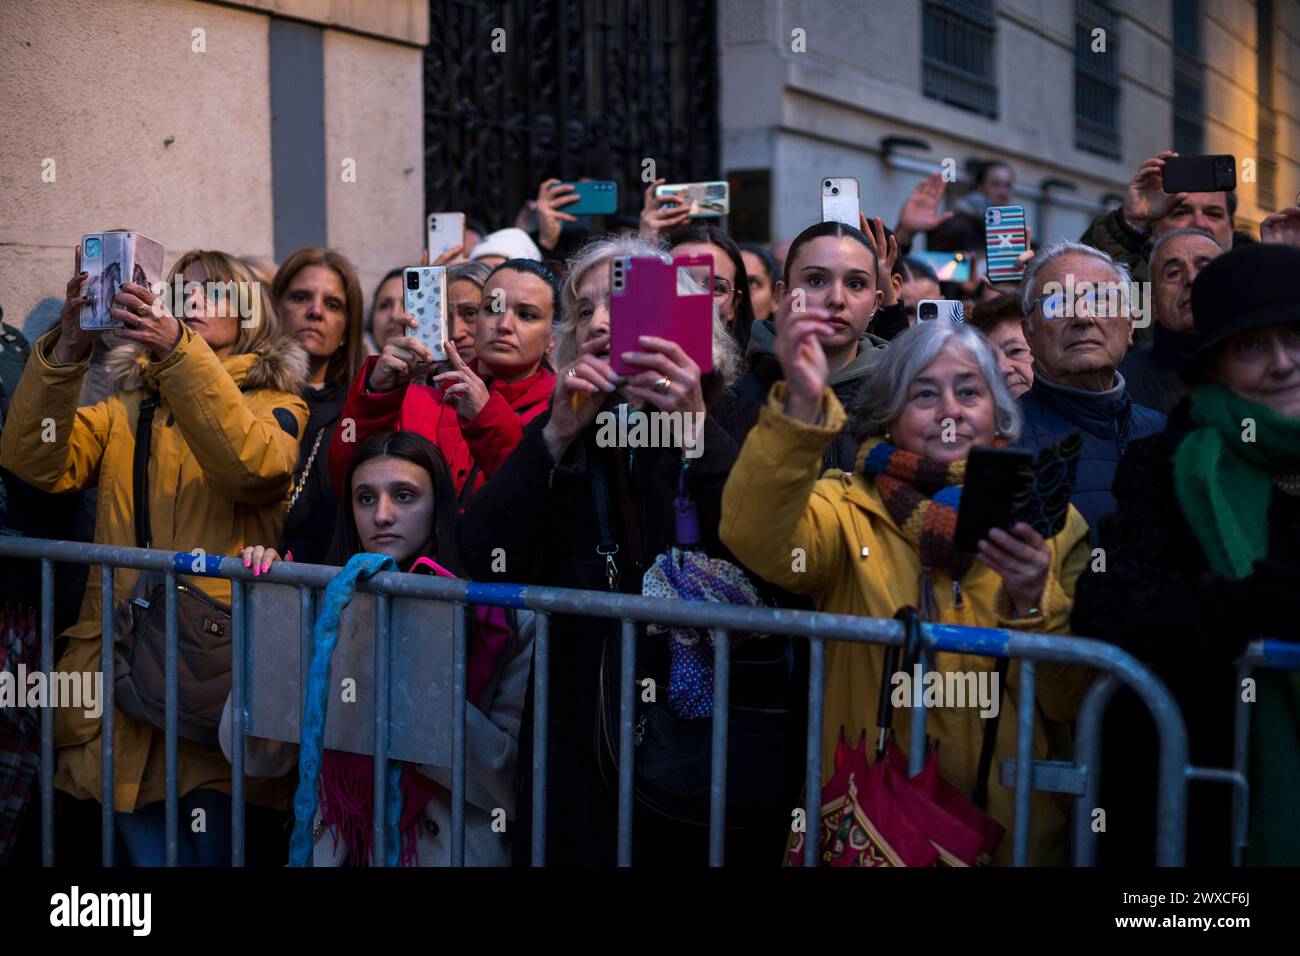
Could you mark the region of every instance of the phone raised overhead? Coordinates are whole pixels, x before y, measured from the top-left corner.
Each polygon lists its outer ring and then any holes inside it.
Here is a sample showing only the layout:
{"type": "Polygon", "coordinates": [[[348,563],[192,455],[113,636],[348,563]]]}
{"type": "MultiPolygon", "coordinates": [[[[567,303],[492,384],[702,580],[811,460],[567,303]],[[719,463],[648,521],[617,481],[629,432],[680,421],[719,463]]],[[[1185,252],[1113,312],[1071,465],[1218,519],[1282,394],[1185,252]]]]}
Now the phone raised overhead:
{"type": "Polygon", "coordinates": [[[426,243],[430,263],[451,249],[464,245],[465,235],[465,214],[457,212],[433,212],[427,218],[426,243]]]}
{"type": "Polygon", "coordinates": [[[570,185],[574,190],[567,195],[575,195],[579,197],[579,201],[560,207],[562,211],[574,215],[612,215],[618,211],[618,184],[614,181],[587,181],[563,183],[557,185],[570,185]]]}
{"type": "Polygon", "coordinates": [[[1163,183],[1162,188],[1165,194],[1230,191],[1236,188],[1235,157],[1226,153],[1215,155],[1177,156],[1165,160],[1162,177],[1163,183]]]}
{"type": "Polygon", "coordinates": [[[705,218],[725,216],[729,211],[729,184],[725,181],[691,183],[663,184],[655,188],[655,196],[672,196],[676,202],[690,205],[689,218],[705,218]]]}
{"type": "Polygon", "coordinates": [[[1024,208],[1018,205],[1004,206],[989,206],[984,213],[987,266],[987,276],[991,282],[1017,282],[1023,277],[1023,269],[1018,266],[1017,260],[1028,248],[1024,208]]]}
{"type": "Polygon", "coordinates": [[[821,181],[821,197],[822,221],[836,221],[861,229],[858,179],[851,177],[824,177],[821,181]]]}

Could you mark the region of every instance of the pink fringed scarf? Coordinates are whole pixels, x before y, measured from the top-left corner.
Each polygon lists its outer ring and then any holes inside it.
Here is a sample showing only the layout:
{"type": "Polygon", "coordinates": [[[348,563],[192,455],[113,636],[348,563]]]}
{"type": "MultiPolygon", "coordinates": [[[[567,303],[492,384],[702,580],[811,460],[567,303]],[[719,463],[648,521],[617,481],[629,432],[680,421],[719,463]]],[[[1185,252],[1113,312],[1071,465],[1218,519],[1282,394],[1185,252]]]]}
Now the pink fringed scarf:
{"type": "MultiPolygon", "coordinates": [[[[348,753],[327,749],[323,753],[318,785],[322,820],[333,836],[336,849],[341,839],[352,865],[369,865],[373,830],[373,759],[370,755],[348,753]]],[[[466,694],[467,702],[478,707],[481,695],[495,673],[511,636],[509,625],[504,610],[493,607],[475,607],[474,612],[476,627],[470,642],[466,694]]],[[[439,784],[418,771],[416,764],[403,764],[399,785],[402,796],[402,814],[399,824],[402,842],[399,866],[418,866],[418,820],[428,802],[440,788],[439,784]]],[[[410,568],[411,573],[432,573],[445,577],[456,577],[428,558],[420,557],[410,568]]]]}

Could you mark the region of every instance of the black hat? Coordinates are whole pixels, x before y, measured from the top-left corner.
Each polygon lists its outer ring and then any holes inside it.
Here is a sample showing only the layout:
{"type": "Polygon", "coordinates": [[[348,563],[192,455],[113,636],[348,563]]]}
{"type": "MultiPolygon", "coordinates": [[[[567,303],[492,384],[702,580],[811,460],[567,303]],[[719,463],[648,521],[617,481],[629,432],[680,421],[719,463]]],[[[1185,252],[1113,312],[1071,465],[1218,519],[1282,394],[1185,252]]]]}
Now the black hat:
{"type": "Polygon", "coordinates": [[[1191,304],[1199,342],[1195,351],[1182,370],[1183,378],[1193,384],[1203,381],[1207,359],[1220,345],[1240,332],[1272,325],[1300,322],[1300,248],[1281,243],[1255,243],[1237,247],[1214,259],[1198,275],[1192,287],[1191,304]]]}

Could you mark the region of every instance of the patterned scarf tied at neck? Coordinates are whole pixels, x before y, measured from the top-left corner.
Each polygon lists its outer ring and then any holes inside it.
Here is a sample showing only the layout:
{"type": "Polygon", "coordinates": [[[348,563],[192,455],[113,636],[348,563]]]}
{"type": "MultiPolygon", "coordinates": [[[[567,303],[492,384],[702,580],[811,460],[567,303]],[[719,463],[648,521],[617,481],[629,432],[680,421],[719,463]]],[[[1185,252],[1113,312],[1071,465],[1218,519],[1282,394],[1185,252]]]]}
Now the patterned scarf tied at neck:
{"type": "Polygon", "coordinates": [[[937,622],[939,614],[930,573],[938,568],[948,573],[954,581],[962,580],[974,561],[975,555],[957,551],[953,547],[960,498],[966,470],[966,460],[942,464],[899,448],[879,437],[867,439],[859,451],[858,468],[864,474],[872,477],[890,516],[919,554],[921,567],[917,582],[918,608],[923,619],[937,622]]]}

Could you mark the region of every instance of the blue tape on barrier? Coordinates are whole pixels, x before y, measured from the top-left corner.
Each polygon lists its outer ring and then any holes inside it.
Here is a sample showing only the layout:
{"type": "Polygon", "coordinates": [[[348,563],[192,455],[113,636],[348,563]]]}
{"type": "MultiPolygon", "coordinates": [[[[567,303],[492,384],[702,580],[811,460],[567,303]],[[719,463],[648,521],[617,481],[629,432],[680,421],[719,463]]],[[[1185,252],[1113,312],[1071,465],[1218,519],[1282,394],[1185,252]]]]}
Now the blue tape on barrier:
{"type": "Polygon", "coordinates": [[[1278,640],[1270,639],[1262,641],[1261,654],[1266,668],[1287,670],[1300,669],[1300,644],[1278,640]]]}
{"type": "Polygon", "coordinates": [[[928,631],[935,641],[935,651],[958,652],[992,656],[1005,656],[1011,636],[1004,630],[940,624],[928,625],[928,631]]]}
{"type": "Polygon", "coordinates": [[[176,574],[209,576],[222,577],[221,567],[222,556],[199,554],[192,552],[175,552],[173,558],[173,570],[176,574]]]}
{"type": "Polygon", "coordinates": [[[489,605],[522,609],[526,607],[524,598],[526,587],[522,585],[511,584],[469,583],[467,587],[467,603],[489,605]]]}

